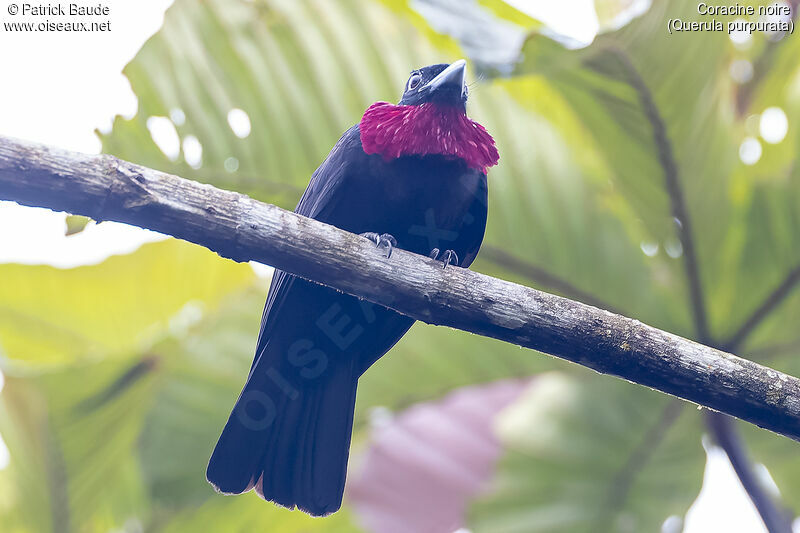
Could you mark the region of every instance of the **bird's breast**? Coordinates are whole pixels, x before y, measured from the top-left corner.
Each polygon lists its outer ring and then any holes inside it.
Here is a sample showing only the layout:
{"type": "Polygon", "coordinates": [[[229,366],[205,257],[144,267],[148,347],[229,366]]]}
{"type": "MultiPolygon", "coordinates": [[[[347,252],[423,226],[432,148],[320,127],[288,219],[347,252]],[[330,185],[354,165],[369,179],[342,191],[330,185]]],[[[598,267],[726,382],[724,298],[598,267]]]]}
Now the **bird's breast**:
{"type": "Polygon", "coordinates": [[[361,184],[364,194],[365,218],[374,221],[372,228],[363,231],[389,232],[397,239],[400,247],[413,252],[427,255],[434,248],[458,250],[474,246],[482,239],[486,213],[486,176],[456,159],[439,156],[415,156],[401,157],[387,162],[376,155],[365,182],[361,184]]]}

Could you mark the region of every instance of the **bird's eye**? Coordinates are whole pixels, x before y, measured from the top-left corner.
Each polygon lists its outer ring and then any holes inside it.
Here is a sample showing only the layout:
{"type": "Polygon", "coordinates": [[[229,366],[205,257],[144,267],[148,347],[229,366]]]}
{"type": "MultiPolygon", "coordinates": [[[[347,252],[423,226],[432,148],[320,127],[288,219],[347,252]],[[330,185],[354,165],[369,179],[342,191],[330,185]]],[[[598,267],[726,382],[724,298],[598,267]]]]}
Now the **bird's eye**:
{"type": "Polygon", "coordinates": [[[407,88],[407,90],[411,90],[416,89],[419,85],[422,79],[422,77],[419,73],[415,73],[413,74],[412,74],[408,81],[407,88]]]}

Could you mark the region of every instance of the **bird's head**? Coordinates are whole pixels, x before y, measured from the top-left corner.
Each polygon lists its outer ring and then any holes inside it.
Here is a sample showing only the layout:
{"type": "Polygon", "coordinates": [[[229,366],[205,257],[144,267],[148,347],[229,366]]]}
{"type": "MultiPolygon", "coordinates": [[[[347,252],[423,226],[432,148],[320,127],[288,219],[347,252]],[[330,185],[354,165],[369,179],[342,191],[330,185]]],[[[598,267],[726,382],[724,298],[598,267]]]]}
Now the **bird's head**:
{"type": "Polygon", "coordinates": [[[465,114],[468,95],[468,88],[465,81],[466,67],[466,61],[462,59],[449,65],[445,64],[430,65],[419,69],[412,72],[406,84],[404,92],[398,105],[420,105],[430,103],[439,106],[456,108],[465,114]]]}
{"type": "Polygon", "coordinates": [[[480,124],[469,119],[466,115],[468,88],[465,82],[466,63],[463,59],[450,64],[439,64],[427,66],[413,71],[407,81],[400,102],[396,105],[385,102],[377,102],[367,109],[359,124],[361,140],[364,151],[369,154],[379,154],[386,160],[409,156],[441,156],[451,159],[461,159],[470,167],[485,173],[489,167],[498,163],[499,156],[493,139],[480,124]]]}

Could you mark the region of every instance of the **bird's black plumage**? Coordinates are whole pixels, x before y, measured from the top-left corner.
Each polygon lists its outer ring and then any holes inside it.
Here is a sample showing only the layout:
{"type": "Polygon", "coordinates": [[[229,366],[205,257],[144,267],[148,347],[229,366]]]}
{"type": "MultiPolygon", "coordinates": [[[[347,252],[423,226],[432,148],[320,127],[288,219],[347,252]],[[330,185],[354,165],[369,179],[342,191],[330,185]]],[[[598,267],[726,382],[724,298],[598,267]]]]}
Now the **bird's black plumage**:
{"type": "MultiPolygon", "coordinates": [[[[276,270],[268,295],[254,361],[248,379],[218,442],[207,469],[207,479],[222,493],[241,493],[254,488],[264,498],[290,508],[297,507],[315,516],[336,511],[341,505],[352,426],[357,379],[404,335],[414,321],[409,317],[276,270]]],[[[478,252],[484,233],[487,213],[487,179],[482,169],[470,168],[462,158],[438,154],[417,154],[388,159],[378,154],[364,153],[358,124],[347,131],[314,174],[295,211],[354,233],[376,232],[394,235],[399,248],[428,256],[433,248],[454,250],[463,268],[470,265],[478,252]]],[[[444,97],[434,91],[421,98],[416,95],[448,65],[435,65],[412,73],[401,104],[416,105],[444,97]]],[[[436,104],[460,106],[466,101],[465,89],[449,87],[450,100],[436,104]]]]}

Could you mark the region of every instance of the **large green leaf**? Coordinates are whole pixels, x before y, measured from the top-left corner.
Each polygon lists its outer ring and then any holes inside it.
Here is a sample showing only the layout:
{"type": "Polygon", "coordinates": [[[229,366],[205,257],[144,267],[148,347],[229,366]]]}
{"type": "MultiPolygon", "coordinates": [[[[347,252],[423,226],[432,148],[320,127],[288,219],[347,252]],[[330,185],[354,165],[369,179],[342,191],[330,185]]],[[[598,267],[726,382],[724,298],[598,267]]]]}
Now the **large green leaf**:
{"type": "Polygon", "coordinates": [[[0,432],[10,454],[9,466],[0,473],[0,486],[2,490],[0,501],[0,517],[5,528],[12,532],[47,531],[53,529],[53,521],[58,518],[67,518],[68,510],[57,504],[58,499],[64,500],[64,479],[53,479],[56,468],[54,454],[50,453],[54,447],[51,429],[47,419],[46,405],[40,393],[25,384],[6,378],[0,403],[0,432]]]}
{"type": "Polygon", "coordinates": [[[589,380],[557,373],[538,376],[526,394],[505,410],[496,424],[497,432],[507,451],[506,458],[502,459],[489,497],[473,507],[469,529],[497,533],[524,532],[596,532],[657,531],[668,516],[685,514],[701,485],[704,454],[697,429],[697,420],[679,401],[608,378],[589,380]]]}
{"type": "Polygon", "coordinates": [[[100,264],[71,269],[10,264],[0,266],[0,350],[13,364],[64,364],[79,360],[125,355],[147,346],[169,327],[171,319],[190,301],[197,306],[213,307],[225,293],[249,283],[253,277],[252,268],[223,259],[204,248],[176,240],[145,244],[135,254],[112,257],[100,264]]]}
{"type": "MultiPolygon", "coordinates": [[[[693,333],[682,263],[664,180],[664,145],[654,142],[653,131],[662,122],[691,214],[714,335],[729,334],[799,259],[800,197],[795,156],[798,107],[796,44],[754,45],[748,56],[774,49],[772,67],[754,83],[746,112],[732,111],[738,88],[727,75],[731,60],[743,57],[722,34],[666,34],[666,17],[695,17],[696,4],[682,0],[658,4],[623,28],[600,35],[588,48],[573,51],[538,33],[527,38],[514,76],[473,85],[469,111],[496,137],[502,160],[490,173],[490,211],[486,247],[474,268],[597,303],[686,336],[693,333]],[[738,145],[751,131],[745,116],[776,105],[786,110],[791,127],[784,143],[766,147],[761,161],[751,168],[738,161],[738,145]]],[[[12,451],[11,475],[0,475],[0,510],[28,502],[2,524],[14,530],[47,529],[56,518],[88,530],[117,528],[131,513],[153,530],[279,528],[294,531],[350,527],[347,517],[315,522],[248,497],[224,498],[214,495],[202,476],[212,446],[248,371],[266,287],[253,283],[250,270],[174,241],[146,247],[131,256],[72,271],[3,265],[0,289],[0,344],[15,364],[57,362],[63,367],[47,377],[9,379],[0,413],[3,434],[12,451]],[[102,476],[118,479],[119,486],[103,495],[102,476]],[[91,446],[98,434],[113,434],[107,445],[91,446]],[[77,414],[75,405],[95,406],[77,414]]],[[[140,103],[136,117],[115,119],[111,133],[101,136],[105,152],[291,207],[327,151],[373,100],[396,100],[409,69],[462,56],[460,42],[477,34],[478,51],[495,46],[482,27],[537,29],[539,24],[499,1],[481,0],[462,10],[445,1],[176,0],[160,30],[124,70],[140,103]],[[158,148],[147,128],[158,117],[167,130],[174,126],[183,149],[173,161],[158,148]],[[447,36],[440,18],[474,13],[471,33],[447,36]],[[242,118],[239,108],[249,117],[249,135],[229,126],[228,119],[242,118]]],[[[596,375],[568,377],[566,365],[513,346],[451,330],[418,325],[360,381],[354,449],[364,443],[367,414],[375,405],[398,409],[467,384],[558,368],[565,372],[541,378],[544,387],[510,411],[500,433],[510,452],[500,472],[495,496],[473,510],[476,530],[570,530],[656,529],[669,513],[682,514],[695,494],[703,468],[696,412],[674,412],[668,398],[596,375]]],[[[753,453],[768,464],[788,498],[798,493],[792,449],[761,431],[753,453]]],[[[793,339],[800,296],[794,295],[749,338],[750,348],[793,339]]],[[[602,1],[597,6],[603,25],[614,26],[622,1],[602,1]]],[[[797,371],[797,357],[777,363],[797,371]]]]}
{"type": "MultiPolygon", "coordinates": [[[[797,125],[800,118],[800,94],[797,83],[799,68],[797,63],[798,41],[790,37],[776,42],[756,43],[748,58],[753,62],[756,73],[750,83],[738,88],[737,97],[746,92],[753,94],[739,116],[741,135],[758,136],[761,115],[766,109],[777,107],[787,116],[788,124],[785,138],[777,143],[759,142],[763,150],[761,159],[753,166],[740,164],[732,175],[730,201],[735,207],[736,216],[729,225],[726,237],[725,268],[720,269],[721,280],[718,292],[713,295],[713,304],[720,306],[720,313],[731,312],[736,316],[752,313],[756,306],[800,264],[800,176],[797,153],[800,136],[797,125]]],[[[747,341],[749,346],[763,346],[797,340],[795,317],[800,310],[800,299],[796,290],[747,341]]],[[[736,329],[737,321],[725,328],[725,333],[730,334],[736,329]]],[[[793,372],[798,373],[800,369],[795,356],[793,372]]]]}
{"type": "MultiPolygon", "coordinates": [[[[800,191],[796,177],[796,139],[797,93],[788,82],[797,70],[795,61],[797,45],[787,38],[773,44],[756,35],[751,58],[762,70],[746,88],[758,95],[749,106],[757,114],[769,106],[781,106],[789,117],[789,135],[775,146],[761,141],[765,154],[755,166],[746,165],[738,158],[739,147],[746,135],[757,135],[747,114],[732,114],[733,94],[744,91],[728,73],[733,60],[744,60],[724,33],[687,32],[671,35],[664,31],[668,18],[697,19],[696,2],[655,3],[646,14],[617,31],[600,35],[587,49],[570,50],[542,34],[534,34],[525,42],[516,74],[523,77],[533,76],[559,97],[560,102],[536,97],[534,92],[519,95],[519,101],[543,115],[570,139],[571,146],[592,147],[603,158],[608,176],[624,196],[626,205],[647,228],[641,239],[660,244],[667,252],[680,256],[670,196],[664,182],[669,160],[676,164],[676,175],[690,215],[712,331],[719,338],[732,333],[768,292],[800,261],[797,228],[800,191]],[[667,142],[658,142],[653,134],[663,124],[667,142]]],[[[672,299],[661,293],[664,303],[686,293],[681,261],[667,258],[651,271],[651,284],[667,276],[674,288],[672,299]]],[[[636,316],[660,323],[658,317],[649,318],[647,313],[636,316]]]]}
{"type": "MultiPolygon", "coordinates": [[[[733,164],[729,146],[729,127],[725,112],[726,37],[719,35],[689,35],[671,36],[664,31],[667,17],[691,16],[692,2],[657,3],[646,14],[619,30],[599,36],[589,47],[572,51],[542,34],[534,34],[526,41],[516,73],[524,78],[533,76],[548,98],[537,98],[536,92],[518,93],[519,102],[547,118],[567,138],[572,149],[593,153],[602,161],[593,167],[583,165],[582,174],[607,180],[606,191],[617,211],[625,210],[629,216],[625,223],[628,231],[637,230],[632,244],[657,246],[665,251],[648,261],[648,293],[656,291],[661,305],[649,303],[643,313],[626,303],[619,306],[645,320],[679,332],[692,333],[683,320],[658,316],[678,305],[686,310],[686,292],[681,255],[666,177],[670,163],[676,162],[676,178],[684,189],[702,257],[713,257],[729,210],[723,194],[724,179],[733,164]],[[655,132],[662,127],[667,140],[656,141],[655,132]]],[[[626,268],[631,259],[624,257],[616,265],[626,268]]],[[[578,279],[592,270],[584,268],[578,279]]],[[[596,193],[591,200],[596,204],[599,198],[596,193]]],[[[595,281],[589,287],[603,286],[595,281]]],[[[612,278],[620,279],[618,271],[612,278]]]]}
{"type": "Polygon", "coordinates": [[[345,510],[340,511],[334,515],[323,518],[310,517],[299,511],[291,512],[266,503],[251,492],[244,496],[224,498],[220,497],[208,502],[198,509],[188,510],[174,516],[162,529],[166,533],[174,533],[204,531],[222,531],[234,533],[239,532],[266,531],[277,533],[357,533],[362,530],[355,525],[349,513],[345,510]]]}
{"type": "Polygon", "coordinates": [[[185,336],[168,338],[154,347],[154,351],[163,355],[162,380],[153,400],[157,408],[149,411],[140,439],[142,467],[149,489],[159,507],[169,508],[184,505],[197,506],[216,494],[205,479],[205,467],[218,437],[248,373],[254,350],[265,292],[264,287],[256,287],[229,295],[219,310],[209,314],[191,328],[185,336]]]}
{"type": "MultiPolygon", "coordinates": [[[[682,300],[674,288],[682,283],[672,260],[663,256],[651,258],[642,253],[641,242],[654,240],[631,203],[615,186],[610,173],[597,152],[570,146],[569,140],[590,142],[557,92],[540,80],[533,78],[517,78],[482,88],[473,106],[476,115],[495,136],[501,151],[501,164],[491,172],[489,219],[486,243],[489,247],[479,259],[476,269],[508,277],[509,271],[491,248],[499,248],[517,259],[540,267],[600,301],[598,305],[623,312],[672,331],[685,332],[688,328],[682,300]],[[562,124],[575,126],[575,135],[563,133],[544,117],[520,104],[520,100],[535,101],[558,116],[562,124]]],[[[552,290],[559,290],[536,278],[517,275],[514,280],[552,290]]],[[[583,298],[566,292],[567,296],[583,298]]]]}
{"type": "Polygon", "coordinates": [[[11,461],[8,471],[2,473],[2,479],[14,480],[17,490],[0,514],[4,523],[19,524],[20,531],[106,531],[121,526],[130,519],[144,520],[149,508],[135,452],[144,414],[151,408],[155,359],[147,359],[134,364],[118,360],[78,365],[68,370],[50,373],[35,379],[9,378],[3,393],[0,429],[8,445],[11,461]]]}
{"type": "Polygon", "coordinates": [[[144,521],[150,509],[136,452],[145,415],[151,408],[161,354],[147,351],[163,335],[182,335],[195,314],[213,310],[226,293],[251,284],[254,276],[249,265],[237,265],[195,245],[173,240],[146,245],[130,255],[112,257],[100,264],[63,270],[44,266],[1,265],[5,282],[0,290],[5,321],[0,322],[0,337],[9,359],[7,382],[3,391],[0,430],[10,450],[11,464],[2,480],[14,480],[17,488],[5,502],[8,507],[3,513],[9,524],[18,524],[21,529],[38,524],[36,530],[55,528],[104,531],[121,526],[128,518],[144,521]],[[43,371],[38,377],[30,371],[33,367],[43,371]]]}
{"type": "Polygon", "coordinates": [[[375,99],[393,100],[400,94],[407,72],[425,56],[431,57],[431,47],[425,42],[415,42],[417,32],[411,24],[395,24],[388,10],[375,2],[304,0],[273,0],[254,2],[214,0],[200,3],[189,0],[179,0],[168,10],[162,30],[149,40],[124,71],[139,99],[139,111],[131,121],[118,117],[110,134],[101,136],[104,150],[152,166],[228,188],[234,188],[285,207],[292,207],[307,183],[309,176],[340,136],[375,99]],[[181,140],[193,135],[202,147],[202,165],[195,169],[188,164],[183,156],[172,162],[155,146],[146,127],[149,117],[172,117],[181,140]],[[248,115],[252,130],[246,138],[238,138],[226,121],[231,109],[241,109],[248,115]],[[398,48],[397,42],[409,44],[398,48]]]}

